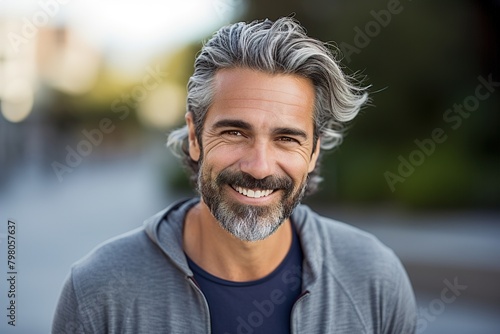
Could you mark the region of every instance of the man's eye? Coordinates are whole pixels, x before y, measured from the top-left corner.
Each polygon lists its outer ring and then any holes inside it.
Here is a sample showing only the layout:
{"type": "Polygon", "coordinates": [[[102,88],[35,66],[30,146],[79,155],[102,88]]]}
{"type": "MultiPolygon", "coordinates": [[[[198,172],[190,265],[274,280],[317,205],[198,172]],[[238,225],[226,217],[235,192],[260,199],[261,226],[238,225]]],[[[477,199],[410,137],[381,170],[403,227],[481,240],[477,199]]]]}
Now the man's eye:
{"type": "Polygon", "coordinates": [[[278,139],[276,140],[283,142],[288,142],[299,143],[299,141],[295,139],[290,137],[282,136],[283,137],[278,137],[278,139]]]}
{"type": "Polygon", "coordinates": [[[234,130],[227,130],[229,131],[225,131],[221,134],[227,135],[234,136],[242,136],[242,133],[240,131],[234,130]]]}

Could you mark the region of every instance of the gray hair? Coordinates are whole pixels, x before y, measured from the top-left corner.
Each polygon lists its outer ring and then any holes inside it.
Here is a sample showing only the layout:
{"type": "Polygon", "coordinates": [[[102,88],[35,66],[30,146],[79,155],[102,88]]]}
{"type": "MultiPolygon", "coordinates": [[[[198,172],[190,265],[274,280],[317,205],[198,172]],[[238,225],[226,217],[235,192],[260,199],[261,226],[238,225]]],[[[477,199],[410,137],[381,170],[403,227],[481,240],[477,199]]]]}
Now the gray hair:
{"type": "MultiPolygon", "coordinates": [[[[241,22],[222,27],[203,46],[195,61],[193,74],[188,81],[187,112],[192,112],[198,141],[202,149],[201,135],[206,114],[213,100],[215,74],[219,69],[240,67],[252,69],[272,74],[292,74],[311,79],[315,89],[314,124],[314,146],[320,137],[321,150],[333,149],[342,142],[345,123],[352,120],[358,113],[363,104],[369,99],[366,89],[355,85],[353,79],[342,72],[328,44],[307,36],[304,28],[294,18],[286,17],[274,21],[268,19],[249,23],[241,22]]],[[[192,174],[191,180],[196,184],[199,170],[199,162],[191,159],[189,154],[187,125],[170,133],[167,145],[174,153],[182,158],[185,165],[192,174]]],[[[317,190],[320,179],[318,162],[314,171],[309,174],[306,193],[310,194],[317,190]]]]}

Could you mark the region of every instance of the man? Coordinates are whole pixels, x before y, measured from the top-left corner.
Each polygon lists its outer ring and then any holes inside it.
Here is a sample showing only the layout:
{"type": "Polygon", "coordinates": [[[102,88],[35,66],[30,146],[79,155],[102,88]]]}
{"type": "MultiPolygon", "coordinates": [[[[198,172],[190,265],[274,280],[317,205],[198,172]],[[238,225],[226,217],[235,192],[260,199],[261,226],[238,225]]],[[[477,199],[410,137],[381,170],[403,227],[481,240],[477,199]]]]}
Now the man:
{"type": "Polygon", "coordinates": [[[143,227],[108,242],[74,265],[61,295],[53,325],[54,333],[326,333],[415,333],[416,309],[413,293],[404,269],[395,255],[372,236],[347,225],[320,216],[299,203],[305,194],[315,190],[319,181],[317,169],[320,150],[336,147],[342,139],[342,124],[354,118],[368,98],[364,90],[355,86],[342,72],[328,48],[322,43],[307,36],[301,26],[291,18],[283,18],[273,22],[268,20],[246,24],[239,23],[222,28],[205,44],[195,63],[195,70],[188,84],[186,126],[170,134],[168,145],[183,156],[201,197],[177,202],[144,223],[143,227]]]}

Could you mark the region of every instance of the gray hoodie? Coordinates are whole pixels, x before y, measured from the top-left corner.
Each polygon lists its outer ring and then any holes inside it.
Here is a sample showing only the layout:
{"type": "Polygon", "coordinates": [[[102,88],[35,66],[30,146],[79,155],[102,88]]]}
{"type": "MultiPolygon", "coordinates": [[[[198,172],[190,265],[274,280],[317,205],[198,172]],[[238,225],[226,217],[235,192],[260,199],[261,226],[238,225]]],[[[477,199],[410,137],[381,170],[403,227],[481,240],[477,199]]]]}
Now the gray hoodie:
{"type": "MultiPolygon", "coordinates": [[[[147,220],[142,227],[108,241],[99,246],[88,255],[73,265],[63,288],[53,322],[52,333],[211,333],[209,308],[204,296],[196,284],[182,248],[182,232],[185,213],[200,200],[196,198],[178,202],[147,220]]],[[[333,333],[337,334],[380,333],[413,334],[416,329],[416,307],[413,292],[407,276],[400,262],[393,252],[372,236],[353,227],[318,215],[304,205],[299,205],[293,212],[291,219],[298,232],[304,256],[302,271],[302,293],[293,306],[291,317],[292,333],[333,333]]],[[[245,324],[238,328],[238,333],[258,333],[257,329],[245,324]]]]}

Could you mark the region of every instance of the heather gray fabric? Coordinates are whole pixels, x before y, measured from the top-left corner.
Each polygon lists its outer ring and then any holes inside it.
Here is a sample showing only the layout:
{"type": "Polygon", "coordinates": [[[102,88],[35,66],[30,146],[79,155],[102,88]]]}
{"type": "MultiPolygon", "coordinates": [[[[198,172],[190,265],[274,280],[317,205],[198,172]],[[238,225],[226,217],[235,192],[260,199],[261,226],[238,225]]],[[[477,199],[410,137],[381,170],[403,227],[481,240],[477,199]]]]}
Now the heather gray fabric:
{"type": "MultiPolygon", "coordinates": [[[[210,319],[208,306],[203,295],[196,285],[182,249],[182,229],[185,212],[200,199],[191,199],[174,204],[145,222],[144,226],[100,245],[86,257],[74,264],[64,286],[54,318],[52,333],[210,333],[210,319]]],[[[322,217],[313,212],[307,206],[299,205],[292,214],[292,222],[296,225],[304,254],[303,273],[303,293],[294,306],[291,318],[292,332],[308,334],[321,333],[350,334],[367,333],[387,333],[408,334],[415,333],[416,323],[416,307],[413,292],[405,271],[397,257],[374,237],[351,226],[322,217]]],[[[259,333],[256,329],[242,326],[239,333],[259,333]]]]}

